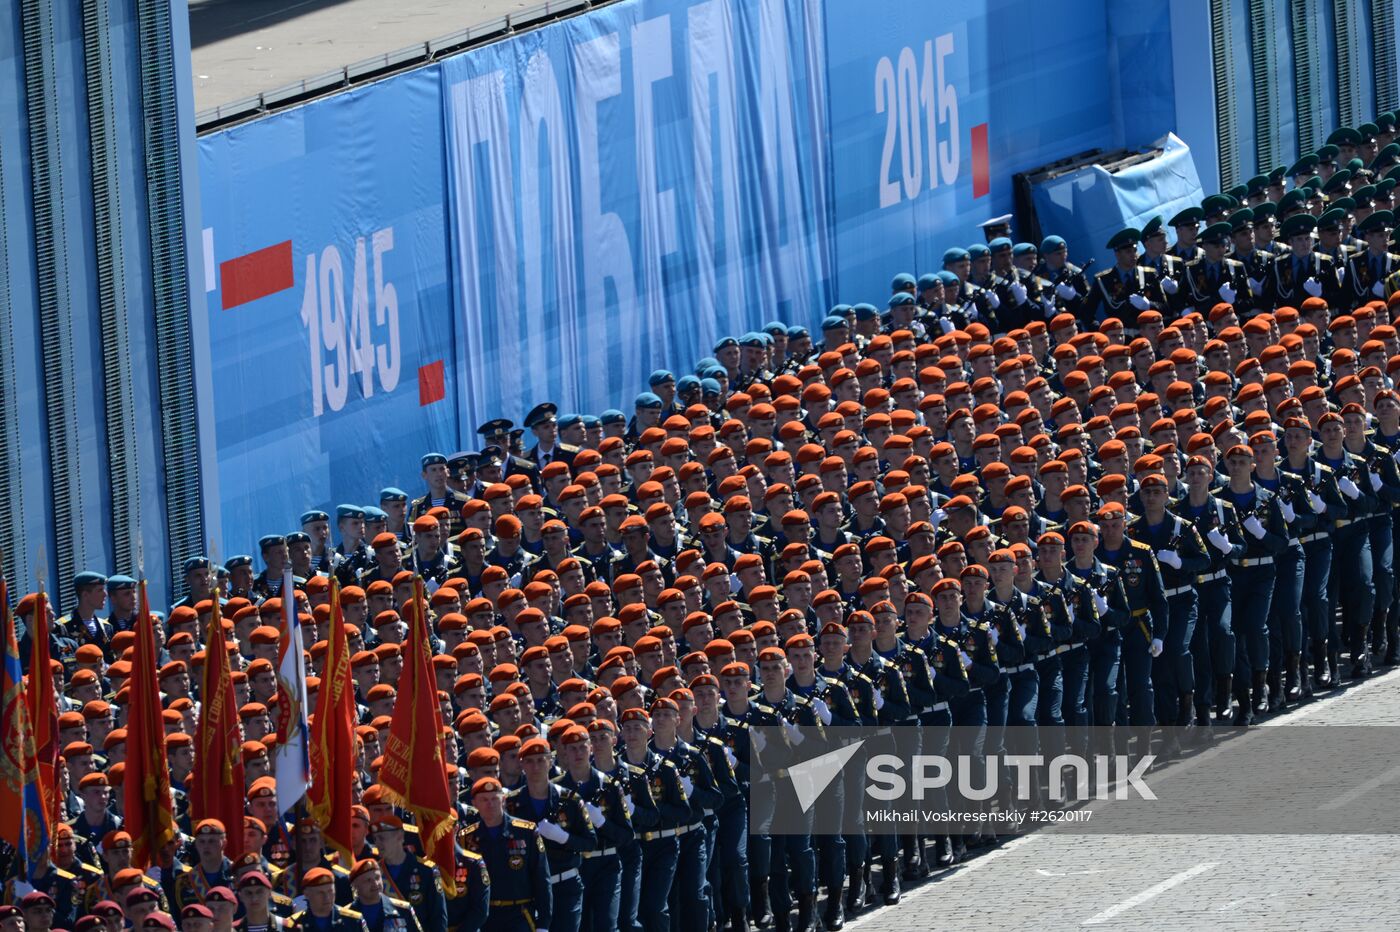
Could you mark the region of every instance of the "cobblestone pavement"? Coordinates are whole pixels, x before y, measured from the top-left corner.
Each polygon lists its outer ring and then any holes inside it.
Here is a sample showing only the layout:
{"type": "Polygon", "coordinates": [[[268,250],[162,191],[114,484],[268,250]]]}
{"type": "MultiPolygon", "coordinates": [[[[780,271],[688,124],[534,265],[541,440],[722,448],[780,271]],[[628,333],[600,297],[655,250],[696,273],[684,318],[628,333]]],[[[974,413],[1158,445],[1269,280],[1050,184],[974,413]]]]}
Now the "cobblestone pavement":
{"type": "MultiPolygon", "coordinates": [[[[908,891],[899,905],[855,918],[846,928],[863,932],[946,929],[1047,930],[1073,928],[1180,930],[1326,929],[1395,927],[1400,895],[1394,881],[1400,873],[1400,836],[1386,835],[1077,835],[1060,832],[1042,832],[1012,840],[908,891]]],[[[1269,720],[1266,725],[1400,725],[1400,672],[1398,668],[1269,720]]],[[[1396,807],[1396,782],[1376,785],[1358,778],[1349,806],[1396,807]]]]}

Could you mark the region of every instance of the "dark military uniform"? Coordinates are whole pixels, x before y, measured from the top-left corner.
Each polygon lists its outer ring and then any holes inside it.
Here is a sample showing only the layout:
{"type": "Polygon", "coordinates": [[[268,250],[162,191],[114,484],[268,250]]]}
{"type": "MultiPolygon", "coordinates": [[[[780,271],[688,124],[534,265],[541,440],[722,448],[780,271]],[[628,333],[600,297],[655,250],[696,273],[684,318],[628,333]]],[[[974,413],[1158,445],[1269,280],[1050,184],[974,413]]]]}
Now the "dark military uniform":
{"type": "MultiPolygon", "coordinates": [[[[378,903],[371,905],[362,903],[356,899],[350,904],[350,908],[359,914],[364,921],[367,932],[422,932],[422,928],[409,903],[383,895],[378,903]]],[[[466,925],[459,928],[472,929],[479,928],[479,924],[474,926],[466,925]]]]}
{"type": "Polygon", "coordinates": [[[552,917],[552,896],[548,880],[547,859],[542,839],[536,835],[533,822],[508,816],[494,830],[477,819],[464,826],[457,838],[466,850],[481,855],[491,881],[488,918],[484,928],[501,932],[548,928],[552,917]]]}
{"type": "Polygon", "coordinates": [[[421,858],[411,851],[405,851],[405,858],[397,867],[381,860],[381,867],[385,888],[389,896],[409,903],[418,918],[424,932],[446,932],[447,926],[446,901],[438,868],[434,862],[421,858]]]}
{"type": "Polygon", "coordinates": [[[348,908],[337,907],[327,920],[319,921],[307,911],[296,912],[289,920],[287,928],[295,932],[367,932],[366,924],[360,914],[348,908]]]}

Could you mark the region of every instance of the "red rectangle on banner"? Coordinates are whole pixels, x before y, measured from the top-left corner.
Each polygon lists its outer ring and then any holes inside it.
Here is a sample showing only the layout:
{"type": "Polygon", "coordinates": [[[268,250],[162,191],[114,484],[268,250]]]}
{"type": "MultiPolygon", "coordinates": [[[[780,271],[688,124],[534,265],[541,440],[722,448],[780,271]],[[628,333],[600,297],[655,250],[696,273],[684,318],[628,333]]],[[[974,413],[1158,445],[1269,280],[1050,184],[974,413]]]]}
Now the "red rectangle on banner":
{"type": "Polygon", "coordinates": [[[973,198],[979,198],[988,194],[990,190],[990,177],[988,143],[988,124],[984,123],[972,127],[971,134],[973,189],[973,198]]]}
{"type": "Polygon", "coordinates": [[[444,361],[438,360],[423,366],[419,367],[418,374],[420,406],[425,406],[442,400],[445,396],[445,384],[444,361]]]}
{"type": "Polygon", "coordinates": [[[222,309],[229,309],[290,288],[294,285],[292,253],[292,242],[288,240],[224,262],[220,264],[221,296],[222,309]]]}

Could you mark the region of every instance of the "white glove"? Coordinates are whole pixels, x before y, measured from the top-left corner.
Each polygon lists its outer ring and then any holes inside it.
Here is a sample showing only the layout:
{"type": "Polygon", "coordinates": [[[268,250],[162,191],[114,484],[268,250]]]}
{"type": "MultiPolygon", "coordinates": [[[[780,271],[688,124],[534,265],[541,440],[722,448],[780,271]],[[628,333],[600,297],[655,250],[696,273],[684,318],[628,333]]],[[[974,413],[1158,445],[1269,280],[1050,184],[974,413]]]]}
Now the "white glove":
{"type": "Polygon", "coordinates": [[[975,321],[979,319],[979,315],[978,310],[974,302],[970,301],[961,307],[961,310],[968,321],[975,321]]]}
{"type": "Polygon", "coordinates": [[[1180,569],[1183,564],[1178,554],[1172,550],[1165,550],[1156,552],[1156,557],[1160,563],[1164,563],[1170,566],[1174,569],[1180,569]]]}
{"type": "Polygon", "coordinates": [[[1044,316],[1047,321],[1052,318],[1058,313],[1053,298],[1045,297],[1042,302],[1044,310],[1044,316]]]}
{"type": "Polygon", "coordinates": [[[1360,491],[1349,477],[1343,476],[1338,478],[1338,485],[1343,494],[1349,498],[1354,500],[1360,497],[1360,491]]]}
{"type": "Polygon", "coordinates": [[[832,715],[829,706],[820,697],[812,700],[813,709],[821,721],[823,725],[830,725],[832,721],[832,715]]]}
{"type": "Polygon", "coordinates": [[[1140,311],[1149,310],[1150,304],[1146,298],[1139,294],[1133,294],[1129,296],[1129,303],[1136,309],[1140,311]]]}
{"type": "Polygon", "coordinates": [[[1381,281],[1377,281],[1372,287],[1371,291],[1376,297],[1385,298],[1385,284],[1381,281]]]}
{"type": "Polygon", "coordinates": [[[1207,533],[1207,540],[1223,554],[1228,555],[1233,549],[1227,535],[1222,532],[1219,528],[1213,528],[1207,533]]]}
{"type": "Polygon", "coordinates": [[[1323,290],[1322,284],[1316,278],[1310,277],[1303,282],[1304,290],[1310,295],[1314,297],[1321,297],[1323,290]]]}
{"type": "Polygon", "coordinates": [[[954,331],[955,327],[952,321],[946,317],[940,317],[938,322],[943,334],[947,334],[954,331]]]}
{"type": "Polygon", "coordinates": [[[959,650],[959,657],[964,668],[969,668],[972,664],[972,660],[966,652],[959,650]]]}
{"type": "Polygon", "coordinates": [[[1173,278],[1169,277],[1164,277],[1161,282],[1161,286],[1164,292],[1169,295],[1174,295],[1179,291],[1179,286],[1173,278]]]}
{"type": "Polygon", "coordinates": [[[585,808],[591,825],[596,829],[602,827],[606,821],[606,817],[601,808],[591,803],[585,803],[585,808]]]}
{"type": "Polygon", "coordinates": [[[738,760],[732,748],[725,744],[724,749],[725,755],[730,767],[734,768],[738,766],[738,760]]]}
{"type": "Polygon", "coordinates": [[[1017,629],[1021,640],[1024,641],[1027,631],[1026,626],[1022,623],[1017,623],[1017,629]]]}
{"type": "Polygon", "coordinates": [[[873,692],[874,707],[877,712],[883,709],[885,702],[881,689],[875,688],[873,692]]]}
{"type": "Polygon", "coordinates": [[[1100,592],[1093,592],[1093,599],[1096,611],[1101,616],[1108,612],[1109,605],[1107,600],[1100,592]]]}
{"type": "Polygon", "coordinates": [[[693,787],[693,782],[691,778],[682,774],[679,779],[687,799],[692,795],[693,787]]]}
{"type": "Polygon", "coordinates": [[[623,796],[623,802],[629,818],[633,816],[635,812],[635,803],[629,794],[623,796]]]}
{"type": "Polygon", "coordinates": [[[929,523],[936,529],[947,516],[946,510],[940,507],[934,510],[930,516],[929,523]]]}
{"type": "Polygon", "coordinates": [[[1163,643],[1161,639],[1155,638],[1151,640],[1150,649],[1150,653],[1151,657],[1155,658],[1161,655],[1163,651],[1163,643]]]}
{"type": "Polygon", "coordinates": [[[1383,485],[1382,479],[1378,473],[1374,472],[1370,472],[1368,473],[1372,490],[1378,493],[1383,485]]]}
{"type": "Polygon", "coordinates": [[[1067,603],[1067,612],[1069,621],[1072,626],[1077,620],[1076,606],[1072,603],[1067,603]]]}
{"type": "Polygon", "coordinates": [[[1023,285],[1018,282],[1012,282],[1009,287],[1010,293],[1017,305],[1025,303],[1027,298],[1027,293],[1023,285]]]}
{"type": "Polygon", "coordinates": [[[1000,299],[992,290],[985,291],[988,304],[991,309],[996,311],[1000,306],[1000,299]]]}
{"type": "Polygon", "coordinates": [[[1266,530],[1259,520],[1257,516],[1251,514],[1243,523],[1243,527],[1253,536],[1257,539],[1261,539],[1266,535],[1266,530]]]}
{"type": "Polygon", "coordinates": [[[999,629],[994,625],[989,625],[988,630],[988,636],[991,646],[995,647],[999,641],[999,629]]]}
{"type": "Polygon", "coordinates": [[[1293,523],[1296,519],[1296,514],[1295,510],[1290,503],[1280,500],[1280,508],[1286,522],[1293,523]]]}
{"type": "Polygon", "coordinates": [[[537,831],[540,836],[548,840],[561,844],[566,843],[569,837],[569,833],[551,820],[541,820],[537,825],[537,831]]]}
{"type": "Polygon", "coordinates": [[[766,739],[760,731],[754,730],[750,730],[751,741],[754,749],[761,753],[766,747],[766,739]]]}
{"type": "Polygon", "coordinates": [[[1320,514],[1324,513],[1326,509],[1326,505],[1322,498],[1316,494],[1316,492],[1310,490],[1307,494],[1311,510],[1316,514],[1320,514]]]}
{"type": "Polygon", "coordinates": [[[791,722],[784,722],[783,729],[790,742],[795,746],[801,745],[805,740],[805,738],[796,724],[791,722]]]}
{"type": "Polygon", "coordinates": [[[1062,299],[1068,301],[1077,299],[1079,296],[1077,292],[1073,287],[1066,283],[1061,283],[1055,286],[1055,293],[1062,299]]]}
{"type": "Polygon", "coordinates": [[[1237,292],[1231,288],[1228,282],[1221,284],[1218,289],[1218,293],[1222,300],[1233,305],[1237,296],[1237,292]]]}
{"type": "Polygon", "coordinates": [[[1257,280],[1249,277],[1248,282],[1250,290],[1256,296],[1262,295],[1263,287],[1262,280],[1257,280]]]}

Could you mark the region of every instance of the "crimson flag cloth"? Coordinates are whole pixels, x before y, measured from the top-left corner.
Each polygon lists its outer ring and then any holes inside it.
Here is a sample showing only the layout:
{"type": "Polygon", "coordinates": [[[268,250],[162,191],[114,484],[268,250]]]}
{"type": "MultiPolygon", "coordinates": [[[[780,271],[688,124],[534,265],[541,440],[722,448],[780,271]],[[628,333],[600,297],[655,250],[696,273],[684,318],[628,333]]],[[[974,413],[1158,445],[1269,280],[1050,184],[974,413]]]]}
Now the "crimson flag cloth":
{"type": "Polygon", "coordinates": [[[30,671],[26,694],[29,720],[34,742],[34,758],[37,768],[37,784],[45,825],[52,829],[61,819],[60,802],[57,790],[57,766],[60,749],[58,745],[58,706],[50,646],[51,631],[47,598],[41,587],[37,595],[29,627],[30,643],[30,671]]]}
{"type": "Polygon", "coordinates": [[[218,595],[216,590],[209,619],[200,692],[200,711],[195,737],[195,757],[189,792],[191,820],[194,825],[205,819],[216,819],[223,823],[227,831],[226,856],[235,860],[243,854],[244,770],[242,761],[240,723],[218,595]]]}
{"type": "Polygon", "coordinates": [[[341,856],[342,864],[354,864],[352,831],[353,779],[358,765],[355,732],[356,710],[353,682],[351,678],[349,646],[342,609],[339,582],[333,579],[331,585],[331,610],[329,620],[328,645],[314,719],[311,726],[309,751],[311,782],[307,797],[309,811],[322,830],[324,838],[341,856]]]}
{"type": "MultiPolygon", "coordinates": [[[[133,838],[132,866],[143,869],[162,862],[165,848],[176,836],[168,761],[165,746],[161,699],[158,686],[157,657],[145,581],[142,577],[139,590],[139,612],[129,688],[127,730],[127,758],[124,780],[124,828],[133,838]]],[[[225,826],[232,832],[242,835],[241,820],[236,828],[225,826]]]]}

